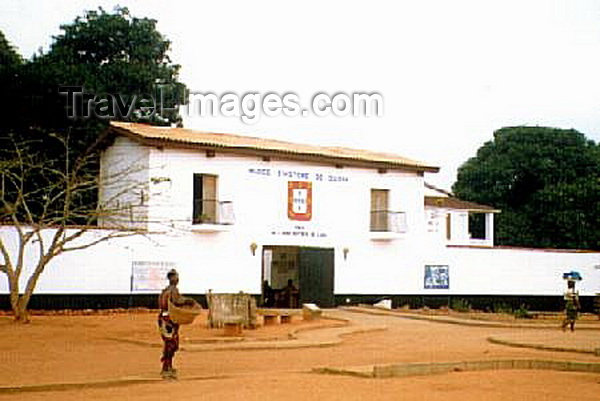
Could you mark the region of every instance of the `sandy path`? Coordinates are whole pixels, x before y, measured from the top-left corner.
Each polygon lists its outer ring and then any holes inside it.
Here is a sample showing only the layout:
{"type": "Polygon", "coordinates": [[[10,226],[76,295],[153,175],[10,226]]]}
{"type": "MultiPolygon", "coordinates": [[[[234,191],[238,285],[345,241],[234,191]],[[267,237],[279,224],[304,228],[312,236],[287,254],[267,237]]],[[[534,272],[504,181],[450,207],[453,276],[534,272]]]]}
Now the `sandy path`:
{"type": "Polygon", "coordinates": [[[110,401],[133,400],[137,401],[170,399],[179,400],[235,400],[254,401],[277,400],[373,400],[382,401],[391,400],[448,401],[529,401],[533,400],[560,401],[575,399],[579,401],[597,401],[600,390],[600,382],[598,375],[571,373],[524,371],[500,371],[492,373],[471,372],[434,376],[374,380],[345,377],[295,373],[284,373],[274,376],[255,375],[225,379],[188,382],[184,381],[103,389],[87,389],[71,391],[19,394],[11,396],[0,395],[0,400],[11,399],[38,401],[58,400],[67,401],[96,400],[110,401]]]}
{"type": "MultiPolygon", "coordinates": [[[[399,399],[397,394],[407,394],[407,399],[448,400],[497,400],[565,399],[577,394],[579,400],[598,400],[600,376],[596,375],[555,372],[517,371],[458,373],[448,375],[374,381],[363,379],[302,373],[319,366],[354,366],[389,363],[519,358],[563,359],[600,362],[599,358],[592,355],[541,351],[490,344],[485,338],[495,335],[517,335],[528,333],[526,329],[479,328],[337,311],[336,316],[362,320],[363,324],[386,325],[389,330],[351,335],[340,345],[334,347],[278,350],[180,352],[176,360],[182,380],[178,382],[73,391],[4,395],[0,398],[27,399],[60,399],[145,400],[165,398],[163,391],[172,391],[175,399],[332,399],[399,399]],[[229,379],[193,381],[184,381],[187,376],[229,376],[229,379]]],[[[0,361],[3,366],[11,366],[11,375],[0,375],[0,384],[5,385],[99,380],[130,376],[156,376],[159,369],[160,349],[109,340],[105,337],[155,338],[154,314],[133,314],[127,315],[35,318],[33,325],[17,326],[0,319],[0,361]]],[[[192,328],[183,328],[193,337],[192,328]]],[[[549,335],[556,336],[555,331],[548,331],[549,335]]],[[[538,328],[536,335],[542,335],[538,328]]]]}

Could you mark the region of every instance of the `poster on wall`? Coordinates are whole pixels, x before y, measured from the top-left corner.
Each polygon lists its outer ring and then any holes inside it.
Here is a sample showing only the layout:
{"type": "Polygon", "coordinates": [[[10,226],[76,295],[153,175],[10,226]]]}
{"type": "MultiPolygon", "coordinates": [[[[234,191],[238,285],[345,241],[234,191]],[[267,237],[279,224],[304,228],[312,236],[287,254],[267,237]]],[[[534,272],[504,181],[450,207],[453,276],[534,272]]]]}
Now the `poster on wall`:
{"type": "Polygon", "coordinates": [[[449,265],[425,265],[424,286],[425,289],[449,289],[449,265]]]}
{"type": "Polygon", "coordinates": [[[132,264],[131,287],[131,292],[152,292],[161,291],[167,284],[168,286],[166,275],[172,269],[176,269],[176,263],[167,261],[133,261],[132,264]]]}
{"type": "Polygon", "coordinates": [[[310,221],[312,217],[312,182],[302,181],[288,181],[288,216],[290,220],[306,221],[310,221]]]}

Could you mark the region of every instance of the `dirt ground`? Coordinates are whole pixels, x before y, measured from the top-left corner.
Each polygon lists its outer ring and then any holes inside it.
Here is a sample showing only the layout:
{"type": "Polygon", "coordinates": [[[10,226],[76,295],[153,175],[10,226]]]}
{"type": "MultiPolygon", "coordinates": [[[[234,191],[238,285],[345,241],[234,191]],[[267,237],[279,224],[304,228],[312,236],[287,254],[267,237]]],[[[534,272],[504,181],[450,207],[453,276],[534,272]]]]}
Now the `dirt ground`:
{"type": "MultiPolygon", "coordinates": [[[[480,311],[459,312],[448,308],[430,309],[406,309],[397,309],[398,312],[416,314],[416,315],[445,316],[457,317],[463,319],[467,319],[487,321],[507,322],[518,323],[538,323],[559,322],[564,319],[564,312],[528,312],[530,319],[517,318],[514,313],[492,313],[480,311]]],[[[593,313],[579,313],[578,318],[579,322],[594,323],[600,323],[600,315],[593,313]]]]}
{"type": "MultiPolygon", "coordinates": [[[[310,373],[311,368],[326,366],[353,366],[405,362],[453,361],[510,358],[532,358],[600,362],[600,358],[587,354],[542,351],[509,347],[488,343],[486,337],[525,333],[528,329],[481,328],[337,311],[336,316],[357,319],[367,323],[387,326],[387,330],[349,335],[339,346],[297,349],[187,352],[178,353],[175,363],[180,373],[180,381],[68,390],[20,393],[0,393],[0,399],[37,400],[72,400],[95,399],[106,401],[175,399],[298,400],[314,399],[337,400],[388,399],[464,401],[477,400],[559,400],[570,399],[597,401],[600,393],[600,375],[545,371],[508,371],[462,372],[432,376],[389,379],[367,379],[310,373]]],[[[125,377],[156,377],[160,368],[160,344],[153,312],[105,316],[36,316],[30,325],[15,325],[7,318],[0,318],[0,361],[6,373],[0,376],[0,386],[109,380],[125,377]]],[[[255,339],[284,341],[290,331],[316,324],[303,322],[298,318],[293,324],[267,327],[254,331],[245,331],[246,335],[255,339]]],[[[206,330],[204,320],[181,329],[184,343],[219,340],[221,330],[206,330]]],[[[536,329],[537,337],[547,330],[536,329]]],[[[582,334],[576,332],[563,335],[577,336],[582,334]]],[[[555,330],[548,330],[549,335],[556,336],[555,330]]]]}

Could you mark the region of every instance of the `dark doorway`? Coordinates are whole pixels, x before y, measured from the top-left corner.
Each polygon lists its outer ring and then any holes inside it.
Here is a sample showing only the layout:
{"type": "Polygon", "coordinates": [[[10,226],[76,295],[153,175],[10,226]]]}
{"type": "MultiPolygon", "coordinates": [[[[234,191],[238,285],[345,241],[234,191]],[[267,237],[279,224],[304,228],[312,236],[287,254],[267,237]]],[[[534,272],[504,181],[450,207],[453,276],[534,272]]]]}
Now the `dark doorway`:
{"type": "Polygon", "coordinates": [[[300,275],[300,286],[302,289],[300,296],[301,303],[314,303],[322,307],[330,307],[334,306],[334,250],[321,248],[300,248],[299,259],[300,275]]]}
{"type": "Polygon", "coordinates": [[[264,306],[291,308],[301,307],[302,303],[315,303],[321,307],[334,307],[334,249],[325,248],[287,246],[264,246],[263,250],[262,265],[262,298],[264,306]]]}

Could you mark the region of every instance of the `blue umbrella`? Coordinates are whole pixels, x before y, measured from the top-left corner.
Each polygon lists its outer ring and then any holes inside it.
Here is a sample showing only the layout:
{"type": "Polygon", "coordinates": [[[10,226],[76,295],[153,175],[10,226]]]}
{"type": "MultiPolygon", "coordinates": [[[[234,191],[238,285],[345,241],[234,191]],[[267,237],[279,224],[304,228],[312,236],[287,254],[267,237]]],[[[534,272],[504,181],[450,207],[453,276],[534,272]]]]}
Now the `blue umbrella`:
{"type": "Polygon", "coordinates": [[[582,278],[579,272],[575,271],[569,271],[571,272],[563,273],[563,279],[568,280],[573,280],[578,281],[582,280],[582,278]]]}

